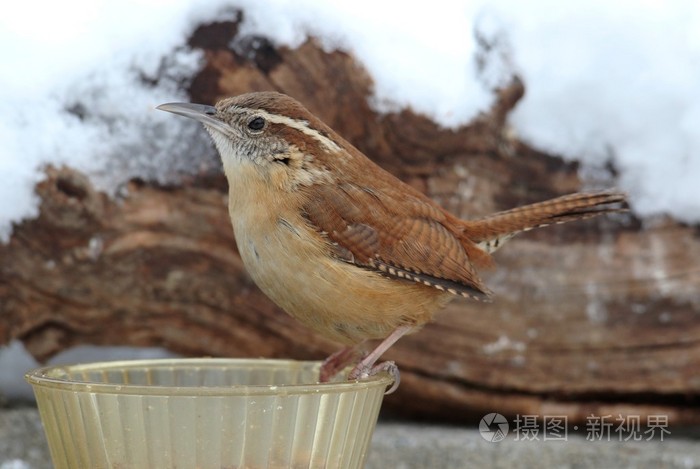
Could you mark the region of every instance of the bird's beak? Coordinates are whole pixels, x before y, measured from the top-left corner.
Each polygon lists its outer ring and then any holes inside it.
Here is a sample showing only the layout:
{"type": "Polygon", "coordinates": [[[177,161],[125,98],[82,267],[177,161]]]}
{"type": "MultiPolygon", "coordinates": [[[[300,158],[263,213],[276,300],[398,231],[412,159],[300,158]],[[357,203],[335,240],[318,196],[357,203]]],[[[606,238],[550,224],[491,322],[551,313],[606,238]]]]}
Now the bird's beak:
{"type": "Polygon", "coordinates": [[[202,123],[207,127],[213,128],[219,130],[224,131],[229,127],[217,117],[217,109],[213,106],[190,103],[167,103],[156,106],[156,109],[169,112],[193,119],[202,123]]]}

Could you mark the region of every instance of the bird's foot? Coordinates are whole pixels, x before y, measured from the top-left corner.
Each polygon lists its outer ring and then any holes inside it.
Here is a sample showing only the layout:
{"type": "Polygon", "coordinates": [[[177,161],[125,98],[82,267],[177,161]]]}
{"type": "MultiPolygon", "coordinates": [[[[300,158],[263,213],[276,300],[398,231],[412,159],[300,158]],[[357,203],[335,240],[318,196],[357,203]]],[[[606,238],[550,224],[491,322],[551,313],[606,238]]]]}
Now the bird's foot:
{"type": "Polygon", "coordinates": [[[393,378],[393,385],[384,393],[387,395],[392,393],[399,387],[400,381],[400,373],[397,365],[392,361],[387,361],[373,366],[365,364],[361,362],[352,370],[348,376],[348,380],[360,380],[384,372],[388,373],[393,378]]]}
{"type": "Polygon", "coordinates": [[[324,360],[320,368],[319,375],[319,382],[328,382],[335,376],[349,365],[352,363],[359,361],[363,358],[364,352],[357,349],[357,346],[353,346],[349,347],[346,347],[335,352],[324,360]]]}

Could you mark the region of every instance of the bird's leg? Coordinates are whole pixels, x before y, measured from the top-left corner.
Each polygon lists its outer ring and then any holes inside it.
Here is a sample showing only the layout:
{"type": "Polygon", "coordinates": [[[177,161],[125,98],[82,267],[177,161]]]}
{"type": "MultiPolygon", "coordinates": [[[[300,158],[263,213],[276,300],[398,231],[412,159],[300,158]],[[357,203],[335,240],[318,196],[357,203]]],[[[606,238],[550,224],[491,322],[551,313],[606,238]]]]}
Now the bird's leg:
{"type": "Polygon", "coordinates": [[[364,342],[360,342],[360,343],[350,346],[345,347],[335,352],[325,359],[320,367],[319,380],[321,382],[328,382],[338,373],[354,362],[359,361],[363,354],[362,350],[360,348],[364,342]]]}
{"type": "Polygon", "coordinates": [[[383,371],[387,371],[394,379],[394,384],[385,394],[389,394],[393,392],[397,389],[400,382],[400,376],[398,368],[393,361],[384,362],[377,365],[375,364],[382,354],[403,336],[413,330],[415,326],[404,325],[397,328],[378,345],[372,352],[367,355],[353,368],[348,377],[349,380],[359,379],[368,377],[383,371]]]}

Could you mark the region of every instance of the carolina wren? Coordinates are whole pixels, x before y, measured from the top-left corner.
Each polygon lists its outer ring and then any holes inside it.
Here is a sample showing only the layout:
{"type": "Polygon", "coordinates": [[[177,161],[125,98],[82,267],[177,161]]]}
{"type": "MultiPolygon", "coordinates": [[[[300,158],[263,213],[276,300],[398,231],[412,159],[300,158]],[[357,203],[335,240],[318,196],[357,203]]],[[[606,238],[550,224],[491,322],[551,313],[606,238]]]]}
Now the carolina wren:
{"type": "Polygon", "coordinates": [[[533,228],[585,218],[621,209],[626,196],[615,192],[577,193],[472,220],[460,220],[412,187],[385,171],[289,96],[274,92],[260,92],[224,99],[213,106],[184,103],[163,104],[157,108],[200,121],[211,136],[221,156],[229,187],[229,212],[240,255],[250,275],[263,292],[289,314],[327,338],[349,345],[323,362],[320,380],[328,380],[352,361],[359,360],[348,377],[356,380],[385,368],[398,374],[394,363],[375,364],[382,354],[402,336],[416,331],[432,319],[434,313],[456,295],[486,301],[491,295],[477,271],[492,264],[491,254],[513,235],[533,228]],[[357,345],[369,339],[384,339],[375,350],[360,360],[357,345]]]}

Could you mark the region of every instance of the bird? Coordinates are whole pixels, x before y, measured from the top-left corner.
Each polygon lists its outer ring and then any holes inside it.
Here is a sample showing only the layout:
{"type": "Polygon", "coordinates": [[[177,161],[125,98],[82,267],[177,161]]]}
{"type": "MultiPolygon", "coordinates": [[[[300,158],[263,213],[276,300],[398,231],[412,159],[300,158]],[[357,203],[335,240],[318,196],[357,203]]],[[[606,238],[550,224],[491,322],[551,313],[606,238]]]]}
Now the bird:
{"type": "Polygon", "coordinates": [[[493,295],[478,272],[495,265],[491,255],[514,235],[536,228],[577,220],[626,209],[626,194],[613,190],[575,193],[473,219],[460,219],[419,191],[383,169],[290,96],[270,91],[248,93],[220,100],[214,106],[190,103],[165,103],[156,108],[195,120],[203,124],[218,150],[229,186],[228,210],[239,253],[252,280],[280,308],[317,333],[344,346],[322,363],[319,380],[324,383],[352,365],[346,379],[357,380],[385,371],[394,377],[393,391],[399,384],[398,366],[392,361],[377,364],[383,353],[404,335],[416,332],[433,319],[434,315],[456,296],[488,302],[493,295]],[[370,353],[364,355],[362,349],[371,340],[381,341],[370,353]]]}

